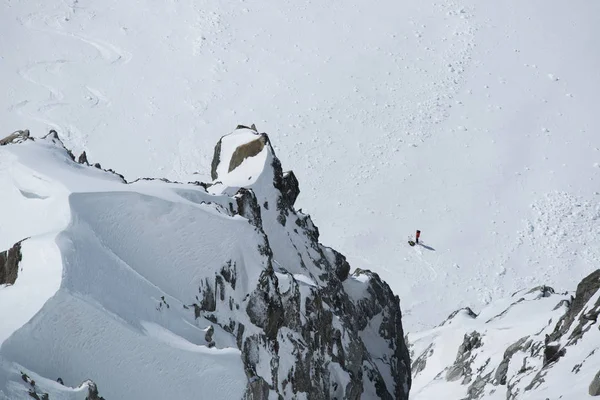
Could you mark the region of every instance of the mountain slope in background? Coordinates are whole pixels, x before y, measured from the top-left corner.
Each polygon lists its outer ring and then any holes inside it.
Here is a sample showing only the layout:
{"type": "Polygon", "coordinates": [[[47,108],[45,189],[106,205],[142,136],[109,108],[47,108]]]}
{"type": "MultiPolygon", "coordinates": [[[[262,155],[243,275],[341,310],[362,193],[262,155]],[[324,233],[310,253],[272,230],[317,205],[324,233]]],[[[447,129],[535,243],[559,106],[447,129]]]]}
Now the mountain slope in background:
{"type": "Polygon", "coordinates": [[[308,216],[293,209],[300,188],[293,172],[284,173],[267,136],[241,126],[235,132],[222,138],[215,149],[214,183],[179,184],[163,180],[144,179],[129,183],[116,173],[88,165],[83,154],[76,163],[73,154],[65,148],[54,131],[42,139],[32,139],[27,131],[9,137],[0,148],[2,199],[0,244],[19,242],[0,257],[0,278],[0,314],[4,320],[0,332],[0,399],[21,399],[48,394],[50,399],[81,399],[97,387],[105,398],[158,398],[265,399],[280,396],[287,398],[386,398],[407,399],[410,386],[410,362],[402,327],[399,300],[376,274],[358,269],[353,274],[343,255],[318,243],[319,233],[308,216]],[[54,381],[60,377],[65,386],[54,381]]]}
{"type": "Polygon", "coordinates": [[[458,310],[439,326],[429,331],[408,335],[411,351],[414,381],[411,399],[421,400],[442,398],[471,400],[482,399],[490,400],[541,399],[582,399],[600,396],[600,343],[598,331],[600,327],[600,269],[580,281],[574,296],[567,293],[557,294],[551,287],[543,286],[517,292],[509,298],[497,301],[484,309],[477,315],[470,308],[458,310]]]}

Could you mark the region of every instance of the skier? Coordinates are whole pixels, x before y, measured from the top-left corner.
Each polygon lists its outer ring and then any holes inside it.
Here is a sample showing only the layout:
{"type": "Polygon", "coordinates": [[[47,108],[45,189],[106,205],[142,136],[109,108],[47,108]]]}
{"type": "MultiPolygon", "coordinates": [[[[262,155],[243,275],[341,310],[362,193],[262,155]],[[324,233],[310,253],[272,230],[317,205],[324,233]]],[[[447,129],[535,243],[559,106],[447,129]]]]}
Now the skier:
{"type": "Polygon", "coordinates": [[[415,244],[419,244],[420,232],[421,234],[420,230],[417,230],[416,233],[415,241],[411,240],[409,236],[408,244],[411,246],[415,246],[415,244]]]}

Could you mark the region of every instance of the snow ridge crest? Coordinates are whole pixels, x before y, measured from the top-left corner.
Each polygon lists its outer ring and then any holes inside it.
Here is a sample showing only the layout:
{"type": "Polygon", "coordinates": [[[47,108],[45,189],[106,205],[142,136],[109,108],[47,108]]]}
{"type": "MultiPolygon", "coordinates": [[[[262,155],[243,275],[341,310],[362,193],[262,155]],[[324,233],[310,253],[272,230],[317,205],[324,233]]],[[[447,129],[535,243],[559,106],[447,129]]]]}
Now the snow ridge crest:
{"type": "Polygon", "coordinates": [[[19,244],[18,274],[12,286],[0,287],[0,297],[30,280],[42,285],[45,273],[53,272],[56,286],[30,315],[9,334],[0,349],[0,398],[27,398],[28,384],[18,376],[22,370],[35,380],[38,393],[48,393],[49,398],[78,398],[77,385],[91,377],[96,396],[99,388],[105,398],[191,398],[202,392],[206,398],[383,398],[407,399],[411,384],[409,355],[404,339],[399,300],[377,274],[357,268],[352,274],[345,256],[319,243],[319,232],[309,216],[293,208],[301,189],[292,171],[284,172],[267,135],[252,127],[240,126],[230,134],[222,137],[215,148],[211,182],[176,183],[165,180],[141,179],[129,182],[113,171],[91,166],[84,152],[77,160],[54,132],[41,139],[22,137],[10,139],[0,150],[0,158],[6,155],[13,168],[0,168],[0,178],[15,185],[9,198],[21,218],[32,207],[48,210],[64,207],[64,217],[43,227],[25,225],[19,233],[0,231],[0,240],[8,249],[25,231],[30,238],[19,244]],[[43,246],[57,253],[38,274],[30,274],[43,246]],[[146,358],[160,360],[161,368],[155,368],[146,358]],[[56,385],[57,373],[65,385],[56,385]]]}

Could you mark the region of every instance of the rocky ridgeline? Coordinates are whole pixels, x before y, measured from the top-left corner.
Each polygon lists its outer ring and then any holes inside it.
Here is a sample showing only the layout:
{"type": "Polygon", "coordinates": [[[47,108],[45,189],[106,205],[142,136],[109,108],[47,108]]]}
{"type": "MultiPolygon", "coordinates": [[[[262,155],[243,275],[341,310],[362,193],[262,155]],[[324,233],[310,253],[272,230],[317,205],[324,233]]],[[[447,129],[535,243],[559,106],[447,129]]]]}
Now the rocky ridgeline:
{"type": "Polygon", "coordinates": [[[204,296],[196,306],[199,314],[213,320],[225,329],[236,333],[249,383],[246,398],[266,400],[273,391],[281,398],[290,398],[304,392],[309,399],[357,399],[369,392],[369,385],[378,398],[407,399],[410,386],[409,355],[404,343],[399,300],[375,272],[357,270],[349,276],[350,267],[343,255],[320,244],[318,230],[309,217],[293,209],[299,191],[298,182],[292,172],[284,172],[266,134],[259,134],[255,129],[239,126],[238,130],[249,138],[224,155],[224,137],[217,144],[211,170],[215,185],[220,185],[219,165],[225,164],[227,174],[243,166],[243,161],[266,151],[266,170],[261,172],[261,177],[248,187],[236,189],[234,196],[239,214],[246,217],[264,239],[259,251],[268,258],[268,266],[261,274],[256,286],[241,306],[253,325],[262,329],[250,333],[244,325],[232,320],[220,321],[220,308],[231,309],[236,295],[226,295],[236,289],[235,278],[238,273],[235,265],[228,265],[211,283],[209,279],[201,290],[204,296]],[[278,263],[276,254],[285,251],[294,252],[297,270],[314,279],[310,286],[300,284],[292,273],[278,263]],[[344,283],[349,280],[361,287],[361,295],[353,298],[345,289],[344,283]],[[376,352],[370,351],[368,340],[383,340],[386,346],[376,352]]]}
{"type": "MultiPolygon", "coordinates": [[[[293,207],[300,192],[297,179],[292,172],[284,172],[267,135],[252,128],[240,126],[231,134],[225,136],[217,143],[212,168],[213,183],[191,182],[222,199],[225,194],[230,201],[215,200],[215,207],[233,216],[239,215],[247,219],[261,239],[257,250],[267,261],[253,290],[243,293],[237,279],[245,273],[234,260],[225,264],[215,276],[205,276],[198,290],[197,301],[187,306],[194,311],[196,318],[205,318],[235,337],[247,378],[246,399],[293,398],[324,399],[351,399],[374,398],[407,400],[411,384],[410,359],[404,336],[399,299],[376,273],[358,269],[350,275],[350,266],[343,255],[319,243],[319,231],[310,218],[293,207]],[[263,166],[246,179],[244,168],[255,161],[263,166]]],[[[6,276],[4,283],[13,284],[17,276],[20,248],[18,244],[0,256],[0,277],[6,276]]],[[[33,140],[28,131],[22,131],[0,141],[1,145],[33,140]]],[[[208,346],[214,345],[213,336],[216,329],[207,329],[206,340],[208,346]]],[[[56,132],[52,131],[45,139],[62,146],[56,132]]],[[[84,152],[78,159],[79,164],[90,165],[84,152]]],[[[65,149],[73,162],[77,162],[72,153],[65,149]]]]}
{"type": "Polygon", "coordinates": [[[556,294],[552,287],[542,286],[527,291],[515,293],[509,303],[491,313],[477,315],[469,308],[456,311],[429,335],[420,338],[410,345],[413,359],[412,374],[417,387],[424,392],[454,382],[464,385],[463,394],[459,398],[467,400],[484,399],[501,393],[501,397],[510,400],[519,399],[582,398],[587,395],[600,396],[600,366],[597,355],[600,345],[598,316],[600,312],[600,269],[580,281],[574,297],[567,294],[556,294]],[[433,360],[440,363],[439,352],[448,350],[447,346],[452,343],[458,344],[455,359],[443,367],[428,364],[433,360]],[[567,382],[579,381],[584,369],[588,387],[575,387],[567,382]],[[462,342],[452,340],[464,331],[462,342]],[[416,346],[421,349],[415,353],[416,346]]]}

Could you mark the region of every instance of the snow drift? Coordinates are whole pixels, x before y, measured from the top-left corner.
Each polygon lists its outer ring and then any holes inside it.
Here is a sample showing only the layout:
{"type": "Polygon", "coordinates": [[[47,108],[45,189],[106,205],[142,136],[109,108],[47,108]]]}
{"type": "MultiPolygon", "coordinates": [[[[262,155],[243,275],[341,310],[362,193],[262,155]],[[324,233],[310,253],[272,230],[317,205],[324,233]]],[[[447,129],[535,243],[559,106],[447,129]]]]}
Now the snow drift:
{"type": "Polygon", "coordinates": [[[77,163],[54,132],[41,139],[32,139],[27,130],[0,141],[0,181],[3,207],[0,211],[0,248],[9,249],[0,259],[0,277],[11,277],[0,282],[0,399],[93,399],[103,395],[106,399],[277,398],[386,398],[407,399],[411,383],[408,349],[404,342],[399,300],[376,274],[358,269],[352,274],[344,256],[318,242],[319,233],[309,217],[293,208],[300,189],[293,173],[283,171],[266,134],[259,134],[256,129],[240,126],[231,134],[223,137],[216,146],[212,169],[213,183],[180,183],[144,178],[130,183],[112,171],[90,166],[84,152],[77,163]]]}

